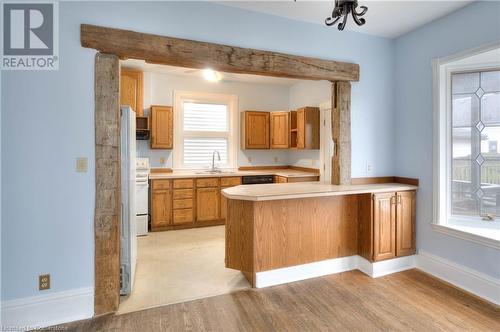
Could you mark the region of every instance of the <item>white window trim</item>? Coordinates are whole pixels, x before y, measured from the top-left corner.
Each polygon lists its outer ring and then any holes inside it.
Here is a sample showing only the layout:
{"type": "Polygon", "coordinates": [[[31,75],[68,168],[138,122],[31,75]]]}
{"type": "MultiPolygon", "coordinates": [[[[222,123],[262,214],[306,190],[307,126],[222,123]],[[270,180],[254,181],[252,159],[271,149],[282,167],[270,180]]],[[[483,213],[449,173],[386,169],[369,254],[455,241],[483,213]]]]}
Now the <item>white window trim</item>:
{"type": "MultiPolygon", "coordinates": [[[[173,159],[173,166],[174,170],[187,170],[200,169],[200,167],[191,167],[183,165],[183,143],[184,139],[183,128],[183,111],[182,106],[184,102],[212,103],[219,104],[226,104],[228,107],[229,125],[228,146],[228,164],[223,168],[232,169],[237,167],[238,141],[238,98],[236,95],[222,94],[188,91],[180,91],[174,90],[174,136],[173,159]]],[[[214,135],[218,137],[216,132],[208,135],[214,135]]]]}
{"type": "MultiPolygon", "coordinates": [[[[448,223],[449,219],[448,214],[451,204],[451,196],[446,194],[450,191],[451,182],[450,180],[451,172],[450,164],[451,156],[451,123],[450,119],[451,113],[451,103],[448,97],[451,91],[451,73],[459,71],[492,69],[500,67],[498,63],[485,64],[480,66],[476,65],[454,65],[453,62],[485,52],[495,49],[500,47],[500,43],[497,42],[454,55],[442,58],[432,59],[433,79],[433,197],[433,219],[431,222],[432,227],[435,231],[466,240],[498,249],[500,249],[500,240],[465,231],[459,227],[448,223]]],[[[477,226],[481,224],[490,226],[494,223],[500,227],[500,221],[489,222],[483,221],[478,217],[472,222],[477,226]]]]}

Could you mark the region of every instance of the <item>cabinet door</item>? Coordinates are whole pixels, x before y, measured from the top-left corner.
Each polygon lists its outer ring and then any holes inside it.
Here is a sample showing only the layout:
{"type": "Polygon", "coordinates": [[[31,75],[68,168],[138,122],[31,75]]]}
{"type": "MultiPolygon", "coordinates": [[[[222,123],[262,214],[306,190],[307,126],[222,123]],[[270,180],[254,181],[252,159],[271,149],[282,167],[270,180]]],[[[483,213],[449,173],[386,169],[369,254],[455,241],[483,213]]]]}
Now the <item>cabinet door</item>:
{"type": "Polygon", "coordinates": [[[173,114],[172,107],[166,106],[151,106],[151,149],[172,149],[173,145],[173,114]]]}
{"type": "Polygon", "coordinates": [[[245,149],[269,149],[270,145],[269,143],[270,139],[269,130],[269,124],[270,112],[261,112],[245,111],[245,149]]]}
{"type": "Polygon", "coordinates": [[[297,141],[296,145],[298,149],[304,149],[305,147],[305,126],[306,118],[305,120],[306,114],[305,109],[299,109],[297,112],[297,120],[296,118],[297,124],[297,141]]]}
{"type": "Polygon", "coordinates": [[[135,111],[137,116],[143,116],[143,73],[140,71],[126,69],[122,69],[120,79],[120,105],[128,105],[135,111]]]}
{"type": "Polygon", "coordinates": [[[374,200],[373,232],[374,246],[373,256],[374,261],[389,259],[395,257],[395,242],[396,210],[396,195],[393,193],[383,193],[379,194],[374,194],[373,198],[374,200]]]}
{"type": "Polygon", "coordinates": [[[415,191],[408,191],[406,192],[401,192],[397,193],[396,231],[396,256],[400,256],[411,255],[415,253],[415,191]]]}
{"type": "Polygon", "coordinates": [[[289,148],[289,112],[272,112],[270,115],[271,144],[271,148],[278,149],[285,149],[289,148]]]}
{"type": "Polygon", "coordinates": [[[197,203],[196,210],[197,212],[196,217],[196,221],[199,222],[212,221],[219,220],[220,210],[220,204],[219,200],[220,192],[219,188],[198,188],[196,196],[197,203]]]}
{"type": "Polygon", "coordinates": [[[289,180],[285,177],[279,176],[275,176],[275,183],[287,183],[288,181],[289,180]]]}
{"type": "Polygon", "coordinates": [[[159,228],[165,227],[171,224],[172,213],[171,208],[171,193],[170,189],[157,189],[152,191],[152,224],[151,226],[152,230],[159,228]]]}

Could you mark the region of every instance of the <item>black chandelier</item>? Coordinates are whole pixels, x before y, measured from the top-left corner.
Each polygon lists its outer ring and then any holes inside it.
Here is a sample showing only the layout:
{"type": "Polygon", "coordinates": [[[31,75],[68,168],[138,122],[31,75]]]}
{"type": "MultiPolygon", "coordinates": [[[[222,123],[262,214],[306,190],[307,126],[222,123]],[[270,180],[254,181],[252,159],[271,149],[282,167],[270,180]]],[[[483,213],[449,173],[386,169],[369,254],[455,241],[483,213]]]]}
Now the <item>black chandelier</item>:
{"type": "Polygon", "coordinates": [[[347,21],[348,14],[352,12],[352,16],[356,24],[360,26],[365,24],[366,22],[364,18],[359,18],[367,12],[368,8],[365,6],[359,6],[363,10],[359,13],[355,10],[358,6],[358,0],[335,0],[335,7],[332,13],[331,17],[325,18],[325,23],[327,26],[331,26],[335,24],[344,16],[343,21],[338,24],[338,28],[341,32],[345,28],[347,21]]]}

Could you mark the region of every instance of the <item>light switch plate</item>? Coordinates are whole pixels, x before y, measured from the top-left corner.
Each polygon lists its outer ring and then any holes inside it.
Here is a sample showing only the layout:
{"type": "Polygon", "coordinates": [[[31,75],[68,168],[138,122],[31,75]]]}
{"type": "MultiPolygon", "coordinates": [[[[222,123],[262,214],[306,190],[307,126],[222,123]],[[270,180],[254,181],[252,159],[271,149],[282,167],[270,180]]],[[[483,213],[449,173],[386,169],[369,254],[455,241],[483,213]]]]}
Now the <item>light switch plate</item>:
{"type": "Polygon", "coordinates": [[[159,161],[161,165],[162,164],[165,164],[165,158],[163,157],[161,157],[159,161]]]}
{"type": "Polygon", "coordinates": [[[88,170],[88,159],[85,157],[78,157],[76,161],[76,171],[82,173],[86,173],[88,170]]]}

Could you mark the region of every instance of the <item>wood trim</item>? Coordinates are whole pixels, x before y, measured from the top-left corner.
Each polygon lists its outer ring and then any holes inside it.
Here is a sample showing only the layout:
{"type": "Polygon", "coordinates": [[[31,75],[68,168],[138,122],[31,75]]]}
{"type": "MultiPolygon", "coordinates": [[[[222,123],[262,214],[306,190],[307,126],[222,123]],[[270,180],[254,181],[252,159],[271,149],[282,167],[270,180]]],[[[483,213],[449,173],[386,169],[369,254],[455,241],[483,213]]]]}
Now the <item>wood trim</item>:
{"type": "Polygon", "coordinates": [[[419,186],[419,179],[414,178],[400,177],[396,177],[398,176],[394,177],[394,182],[399,183],[412,185],[417,186],[419,186]]]}
{"type": "Polygon", "coordinates": [[[95,255],[95,271],[94,310],[95,316],[116,311],[119,304],[119,278],[120,230],[119,226],[121,201],[120,192],[120,133],[119,88],[120,77],[119,58],[113,55],[97,53],[95,57],[95,172],[96,187],[94,221],[95,255]]]}
{"type": "Polygon", "coordinates": [[[374,177],[352,178],[351,180],[351,184],[356,185],[372,184],[391,183],[398,183],[419,186],[419,179],[393,176],[388,176],[384,177],[374,177]]]}
{"type": "Polygon", "coordinates": [[[265,165],[259,166],[261,165],[257,166],[242,166],[238,167],[238,170],[243,171],[264,170],[277,170],[290,169],[314,173],[320,173],[319,169],[314,168],[310,168],[298,166],[288,165],[280,165],[276,166],[270,165],[269,166],[265,165]]]}
{"type": "Polygon", "coordinates": [[[288,169],[291,167],[287,165],[268,166],[262,165],[264,166],[242,166],[238,167],[238,170],[243,171],[264,170],[271,170],[288,169]]]}
{"type": "Polygon", "coordinates": [[[302,171],[307,172],[315,173],[319,174],[320,172],[320,170],[315,168],[311,168],[299,166],[294,166],[292,165],[288,167],[290,168],[290,169],[302,171]]]}
{"type": "Polygon", "coordinates": [[[343,185],[351,184],[351,86],[349,82],[334,82],[332,86],[332,137],[335,146],[332,164],[332,184],[343,185]]]}
{"type": "Polygon", "coordinates": [[[200,69],[208,68],[231,73],[242,73],[258,75],[315,80],[344,81],[359,81],[359,65],[351,63],[307,57],[240,47],[156,35],[92,25],[82,24],[80,28],[81,46],[88,48],[92,48],[104,53],[114,54],[123,59],[142,59],[149,63],[160,64],[200,69]]]}
{"type": "Polygon", "coordinates": [[[170,168],[151,168],[150,171],[150,173],[171,173],[174,171],[170,168]]]}

